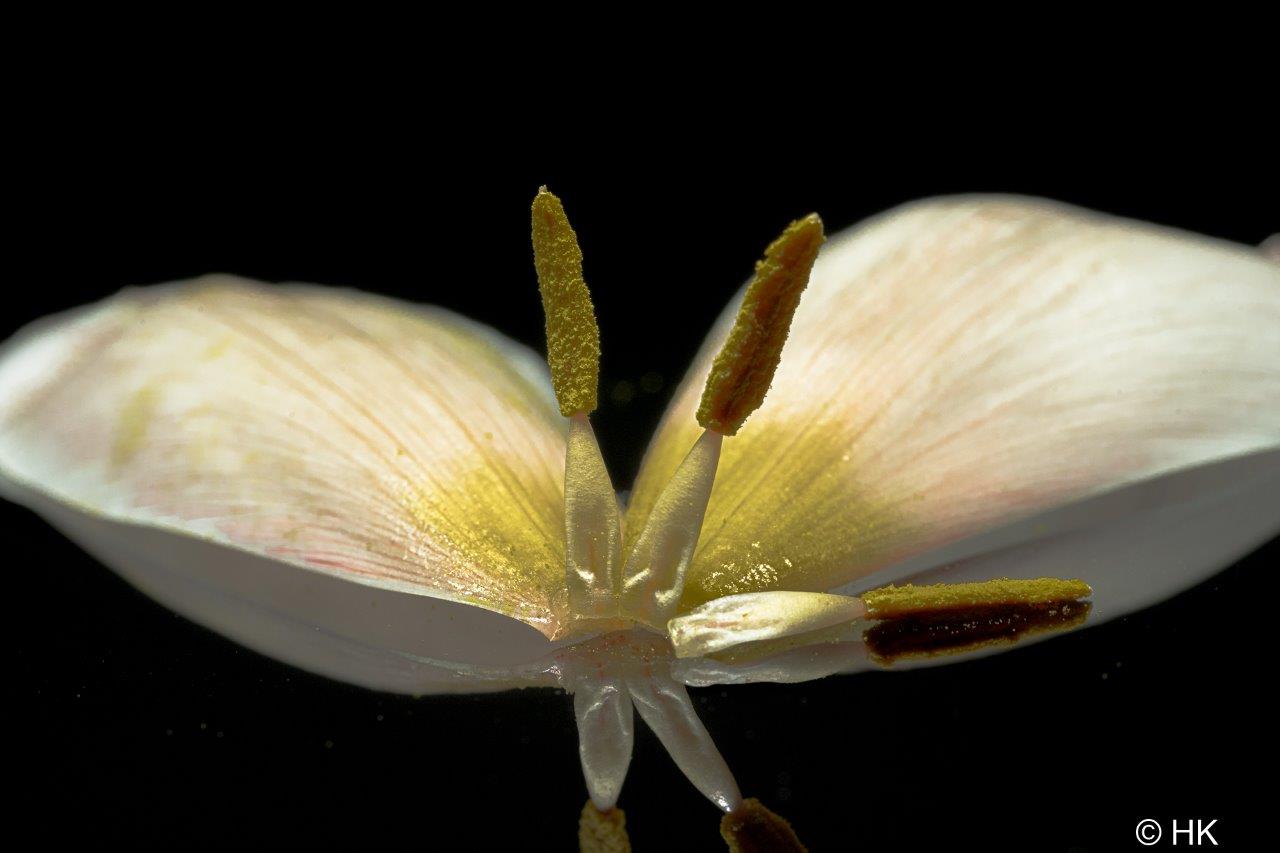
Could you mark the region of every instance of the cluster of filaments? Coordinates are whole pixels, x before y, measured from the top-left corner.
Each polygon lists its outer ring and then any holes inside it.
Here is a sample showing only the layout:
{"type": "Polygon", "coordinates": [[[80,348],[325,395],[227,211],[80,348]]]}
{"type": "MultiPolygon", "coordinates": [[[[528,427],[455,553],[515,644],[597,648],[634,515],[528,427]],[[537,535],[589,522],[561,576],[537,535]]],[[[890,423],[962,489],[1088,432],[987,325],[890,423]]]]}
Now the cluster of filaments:
{"type": "Polygon", "coordinates": [[[824,237],[821,221],[814,214],[792,224],[768,249],[748,289],[737,321],[713,366],[697,416],[704,430],[659,496],[628,552],[623,554],[621,517],[617,498],[589,420],[598,398],[599,332],[583,275],[581,251],[559,200],[543,188],[533,203],[533,247],[546,320],[549,365],[560,411],[569,420],[565,473],[566,580],[571,617],[563,636],[591,637],[561,654],[560,671],[566,687],[574,693],[583,767],[594,808],[603,813],[613,809],[631,756],[633,707],[656,733],[686,776],[723,811],[734,814],[744,806],[735,781],[695,712],[683,685],[671,677],[668,625],[675,616],[702,525],[724,438],[734,435],[763,399],[779,360],[789,325],[824,237]]]}
{"type": "Polygon", "coordinates": [[[566,578],[571,619],[568,634],[585,635],[635,623],[665,635],[682,595],[685,576],[699,536],[724,438],[735,434],[763,400],[778,363],[790,323],[824,237],[821,220],[814,214],[792,223],[768,249],[748,287],[738,319],[714,362],[697,416],[704,430],[660,495],[627,554],[622,554],[622,525],[617,498],[589,420],[598,398],[599,335],[589,293],[582,275],[580,248],[558,199],[543,188],[533,204],[533,246],[545,314],[552,381],[561,412],[569,421],[565,475],[566,578]]]}

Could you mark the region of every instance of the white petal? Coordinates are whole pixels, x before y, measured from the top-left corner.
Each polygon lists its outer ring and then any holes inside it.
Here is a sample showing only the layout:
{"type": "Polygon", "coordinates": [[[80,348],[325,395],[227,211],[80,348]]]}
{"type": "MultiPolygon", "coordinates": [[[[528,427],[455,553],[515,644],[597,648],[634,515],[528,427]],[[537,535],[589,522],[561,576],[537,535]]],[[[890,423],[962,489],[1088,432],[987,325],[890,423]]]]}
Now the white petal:
{"type": "Polygon", "coordinates": [[[916,583],[957,582],[995,578],[1071,577],[1085,580],[1093,589],[1093,606],[1088,621],[1090,625],[1156,603],[1189,587],[1245,555],[1274,535],[1280,515],[1280,451],[1271,451],[1172,474],[975,538],[946,551],[927,555],[849,587],[878,585],[883,578],[909,578],[916,583]],[[956,558],[961,549],[972,550],[972,556],[956,558]]]}
{"type": "Polygon", "coordinates": [[[329,677],[375,689],[412,694],[478,692],[557,683],[538,658],[553,646],[538,632],[523,623],[477,607],[350,582],[241,550],[156,528],[140,527],[93,516],[37,493],[14,494],[10,483],[5,494],[34,509],[92,554],[151,597],[193,620],[270,657],[329,677]]]}
{"type": "MultiPolygon", "coordinates": [[[[917,583],[955,583],[996,578],[1079,577],[1094,587],[1086,627],[1166,599],[1252,550],[1271,536],[1280,512],[1280,452],[1268,452],[1168,475],[977,537],[940,552],[924,555],[847,586],[848,595],[891,581],[907,580],[917,583]]],[[[848,642],[823,642],[754,655],[734,649],[721,659],[699,658],[678,661],[672,669],[677,678],[691,687],[764,681],[789,683],[876,668],[856,630],[848,642]]],[[[896,660],[893,669],[906,669],[970,659],[1055,637],[1057,633],[1032,634],[1013,645],[994,645],[955,654],[896,660]]]]}
{"type": "MultiPolygon", "coordinates": [[[[878,571],[1024,519],[1176,471],[1280,447],[1280,268],[1254,249],[1035,201],[999,198],[960,198],[917,204],[886,215],[830,242],[819,258],[766,402],[736,437],[727,440],[681,609],[724,595],[776,589],[831,591],[887,580],[878,571]]],[[[686,379],[649,450],[629,508],[626,528],[634,531],[698,431],[693,415],[711,357],[726,331],[729,311],[686,379]]],[[[1223,561],[1221,554],[1191,572],[1199,578],[1223,561]]],[[[1055,531],[1023,527],[1023,539],[1055,531]]]]}
{"type": "Polygon", "coordinates": [[[348,681],[401,690],[458,689],[454,663],[500,669],[540,658],[564,618],[563,479],[564,429],[537,357],[486,329],[449,314],[348,292],[300,286],[267,287],[216,277],[178,286],[137,290],[22,332],[0,355],[0,483],[8,495],[46,515],[103,560],[177,610],[269,654],[348,681]]]}
{"type": "Polygon", "coordinates": [[[1274,261],[1280,262],[1280,234],[1274,234],[1269,237],[1261,244],[1260,248],[1265,256],[1274,261]]]}

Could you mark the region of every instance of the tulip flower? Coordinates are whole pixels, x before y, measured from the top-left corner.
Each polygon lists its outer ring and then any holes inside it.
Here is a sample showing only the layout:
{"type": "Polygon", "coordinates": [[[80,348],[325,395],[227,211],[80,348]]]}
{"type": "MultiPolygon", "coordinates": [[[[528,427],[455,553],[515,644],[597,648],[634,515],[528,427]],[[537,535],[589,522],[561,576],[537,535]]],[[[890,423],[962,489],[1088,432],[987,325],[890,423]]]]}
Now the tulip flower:
{"type": "Polygon", "coordinates": [[[0,487],[162,604],[255,650],[316,673],[375,689],[425,695],[554,685],[572,692],[589,797],[579,825],[583,849],[624,849],[622,792],[637,711],[691,782],[725,813],[721,828],[732,849],[800,849],[786,822],[743,795],[692,706],[686,686],[809,679],[885,666],[908,667],[964,659],[1121,615],[1171,596],[1230,564],[1280,530],[1280,263],[1267,251],[1031,199],[974,196],[925,201],[894,210],[826,241],[817,216],[798,219],[768,248],[752,279],[714,327],[656,431],[625,507],[619,502],[589,419],[596,402],[600,341],[577,241],[558,199],[542,190],[533,203],[534,258],[547,317],[548,359],[450,311],[313,285],[268,285],[222,276],[139,289],[30,325],[0,351],[0,487]]]}

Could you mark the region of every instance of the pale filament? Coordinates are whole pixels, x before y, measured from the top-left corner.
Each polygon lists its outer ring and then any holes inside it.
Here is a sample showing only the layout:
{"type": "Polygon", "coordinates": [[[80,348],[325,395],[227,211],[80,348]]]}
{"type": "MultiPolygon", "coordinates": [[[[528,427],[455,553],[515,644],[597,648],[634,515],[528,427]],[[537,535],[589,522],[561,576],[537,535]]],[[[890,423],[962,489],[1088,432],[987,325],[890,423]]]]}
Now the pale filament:
{"type": "Polygon", "coordinates": [[[613,808],[616,803],[630,763],[634,738],[632,703],[626,684],[621,677],[596,671],[575,677],[569,686],[574,692],[574,707],[579,735],[579,755],[591,802],[602,812],[613,808]]]}
{"type": "Polygon", "coordinates": [[[717,468],[723,436],[707,429],[697,441],[660,494],[643,530],[626,560],[620,605],[624,615],[664,634],[668,620],[675,614],[684,587],[685,579],[700,533],[717,468]]]}
{"type": "Polygon", "coordinates": [[[621,544],[621,523],[617,499],[587,414],[578,412],[570,417],[566,449],[565,482],[566,579],[570,608],[575,616],[585,619],[606,619],[618,616],[618,592],[622,583],[618,573],[621,544]]]}
{"type": "Polygon", "coordinates": [[[644,528],[622,565],[621,553],[621,522],[616,497],[587,415],[579,412],[570,418],[566,454],[565,495],[566,573],[570,609],[578,625],[567,634],[584,634],[600,627],[600,620],[623,620],[666,634],[668,621],[675,615],[700,533],[717,468],[723,436],[707,429],[697,441],[660,494],[644,528]]]}
{"type": "Polygon", "coordinates": [[[733,812],[741,803],[741,794],[731,772],[706,729],[701,723],[684,686],[675,681],[666,665],[648,672],[628,676],[627,682],[632,698],[641,716],[663,744],[679,768],[701,793],[726,812],[733,812]]]}

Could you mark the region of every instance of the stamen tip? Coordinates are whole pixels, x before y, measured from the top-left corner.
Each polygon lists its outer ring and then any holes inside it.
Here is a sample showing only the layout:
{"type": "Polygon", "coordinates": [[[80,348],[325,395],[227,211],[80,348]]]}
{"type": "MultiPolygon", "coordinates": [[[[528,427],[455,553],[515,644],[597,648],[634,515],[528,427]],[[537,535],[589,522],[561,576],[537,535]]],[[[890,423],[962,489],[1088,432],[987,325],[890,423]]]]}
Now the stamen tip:
{"type": "Polygon", "coordinates": [[[616,807],[605,811],[599,811],[589,799],[581,812],[579,823],[579,853],[631,853],[631,847],[625,825],[625,813],[616,807]]]}
{"type": "Polygon", "coordinates": [[[888,619],[953,612],[1000,606],[1027,605],[1041,605],[1079,600],[1092,595],[1091,587],[1082,580],[1044,577],[1036,579],[1012,579],[1004,578],[981,582],[948,584],[888,586],[869,591],[861,596],[870,619],[888,619]]]}
{"type": "Polygon", "coordinates": [[[730,853],[805,853],[806,849],[800,841],[788,821],[765,807],[756,798],[747,798],[737,808],[721,818],[720,831],[730,853]]]}
{"type": "Polygon", "coordinates": [[[562,415],[567,417],[580,412],[588,413],[596,409],[600,353],[599,332],[589,292],[582,274],[582,257],[577,239],[559,199],[543,185],[535,197],[532,206],[532,238],[535,263],[546,321],[548,356],[554,390],[562,415]]]}
{"type": "Polygon", "coordinates": [[[1086,599],[1093,591],[1083,580],[1051,578],[1025,579],[1001,579],[983,582],[896,587],[892,585],[863,594],[868,618],[878,621],[863,634],[870,659],[886,667],[900,660],[961,654],[990,647],[1013,644],[1029,637],[1064,631],[1084,624],[1092,608],[1086,599]]]}
{"type": "Polygon", "coordinates": [[[732,330],[714,361],[697,414],[698,423],[705,428],[729,436],[734,435],[753,411],[761,405],[775,374],[794,314],[808,281],[819,250],[825,239],[822,222],[818,214],[810,214],[790,224],[768,248],[748,286],[732,330]]]}

